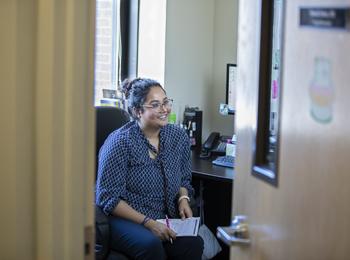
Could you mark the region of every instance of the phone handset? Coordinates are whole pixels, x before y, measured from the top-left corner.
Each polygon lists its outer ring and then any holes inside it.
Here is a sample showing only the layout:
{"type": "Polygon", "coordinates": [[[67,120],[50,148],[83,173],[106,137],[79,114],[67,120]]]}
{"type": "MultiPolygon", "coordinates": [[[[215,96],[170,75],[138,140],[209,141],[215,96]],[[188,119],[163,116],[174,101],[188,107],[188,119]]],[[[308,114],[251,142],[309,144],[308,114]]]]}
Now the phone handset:
{"type": "Polygon", "coordinates": [[[203,148],[207,150],[213,149],[215,145],[218,141],[220,137],[220,134],[217,132],[212,132],[208,138],[203,145],[203,148]]]}
{"type": "Polygon", "coordinates": [[[212,132],[209,136],[205,142],[202,147],[202,152],[201,150],[200,158],[209,158],[211,155],[211,150],[216,146],[218,142],[220,137],[220,133],[216,132],[212,132]]]}

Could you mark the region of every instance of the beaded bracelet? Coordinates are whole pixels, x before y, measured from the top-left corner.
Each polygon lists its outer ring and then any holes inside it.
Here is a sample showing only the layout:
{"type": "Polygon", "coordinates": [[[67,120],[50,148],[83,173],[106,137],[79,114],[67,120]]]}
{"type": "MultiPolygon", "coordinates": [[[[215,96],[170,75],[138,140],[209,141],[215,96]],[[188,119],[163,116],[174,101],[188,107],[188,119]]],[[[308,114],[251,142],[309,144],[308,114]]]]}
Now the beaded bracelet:
{"type": "Polygon", "coordinates": [[[147,216],[146,215],[141,224],[142,225],[144,226],[149,220],[150,220],[152,219],[147,216]]]}
{"type": "Polygon", "coordinates": [[[181,195],[183,196],[180,196],[178,200],[178,205],[182,199],[186,199],[189,203],[190,202],[190,198],[186,195],[181,195]]]}

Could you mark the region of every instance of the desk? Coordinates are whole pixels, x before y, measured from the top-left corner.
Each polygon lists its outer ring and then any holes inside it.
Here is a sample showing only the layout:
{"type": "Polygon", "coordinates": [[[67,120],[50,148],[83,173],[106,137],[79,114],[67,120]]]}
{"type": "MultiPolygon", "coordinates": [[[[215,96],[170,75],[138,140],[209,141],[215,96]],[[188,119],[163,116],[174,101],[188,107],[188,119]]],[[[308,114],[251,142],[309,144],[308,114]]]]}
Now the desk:
{"type": "Polygon", "coordinates": [[[211,163],[215,158],[216,157],[212,157],[208,159],[201,159],[197,153],[193,152],[192,153],[192,173],[193,177],[203,178],[204,179],[208,179],[232,183],[234,178],[234,169],[215,165],[211,163]]]}
{"type": "MultiPolygon", "coordinates": [[[[232,193],[234,174],[234,169],[211,164],[215,157],[213,157],[207,160],[200,159],[198,154],[192,151],[192,183],[196,193],[199,197],[199,207],[201,212],[201,216],[205,223],[215,235],[217,226],[229,226],[231,221],[232,193]]],[[[213,259],[229,259],[229,248],[223,242],[219,241],[223,250],[213,259]]]]}

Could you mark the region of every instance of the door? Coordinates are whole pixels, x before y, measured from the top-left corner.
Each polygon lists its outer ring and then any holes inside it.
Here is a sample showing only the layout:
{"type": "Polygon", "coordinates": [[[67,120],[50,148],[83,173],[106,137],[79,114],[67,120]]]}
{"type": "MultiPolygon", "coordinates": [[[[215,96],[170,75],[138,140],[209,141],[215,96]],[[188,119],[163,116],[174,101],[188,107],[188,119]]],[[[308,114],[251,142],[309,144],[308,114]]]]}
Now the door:
{"type": "MultiPolygon", "coordinates": [[[[322,29],[300,25],[300,7],[338,7],[350,6],[350,1],[331,0],[327,1],[284,1],[284,33],[282,63],[281,98],[280,109],[278,157],[278,176],[277,187],[252,175],[256,130],[259,71],[258,66],[259,53],[260,15],[257,1],[247,0],[240,1],[239,14],[238,81],[236,128],[237,138],[236,176],[234,181],[233,204],[233,215],[246,215],[248,224],[250,244],[242,244],[236,243],[231,246],[230,258],[242,260],[247,259],[267,259],[272,260],[299,259],[350,259],[350,127],[348,118],[350,90],[350,34],[349,30],[330,28],[322,29]]],[[[349,27],[349,14],[347,10],[347,22],[349,27]]]]}

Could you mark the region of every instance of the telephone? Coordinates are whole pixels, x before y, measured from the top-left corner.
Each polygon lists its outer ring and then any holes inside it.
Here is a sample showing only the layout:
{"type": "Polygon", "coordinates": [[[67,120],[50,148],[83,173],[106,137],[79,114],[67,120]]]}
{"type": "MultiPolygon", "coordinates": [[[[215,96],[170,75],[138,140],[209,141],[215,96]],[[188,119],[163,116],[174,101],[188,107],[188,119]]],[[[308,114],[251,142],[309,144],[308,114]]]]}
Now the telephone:
{"type": "Polygon", "coordinates": [[[202,150],[200,156],[202,158],[208,158],[212,155],[211,154],[221,155],[225,155],[226,149],[226,137],[222,136],[217,132],[212,132],[209,136],[205,142],[202,147],[202,150]]]}

